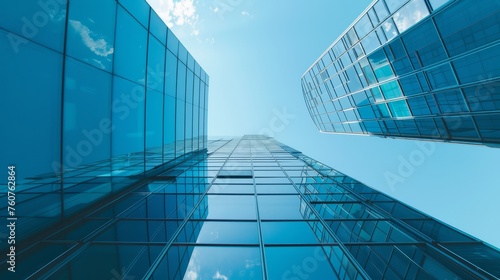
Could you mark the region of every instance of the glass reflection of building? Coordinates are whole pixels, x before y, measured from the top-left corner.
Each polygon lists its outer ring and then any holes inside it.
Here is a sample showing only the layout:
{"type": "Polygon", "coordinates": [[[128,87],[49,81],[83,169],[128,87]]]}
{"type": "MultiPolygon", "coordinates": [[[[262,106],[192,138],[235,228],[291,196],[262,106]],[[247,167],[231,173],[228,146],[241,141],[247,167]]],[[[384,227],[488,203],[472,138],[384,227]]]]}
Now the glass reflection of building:
{"type": "Polygon", "coordinates": [[[448,0],[375,0],[358,18],[306,72],[302,78],[303,93],[308,110],[318,129],[324,132],[444,141],[482,144],[497,146],[500,141],[500,2],[486,0],[470,1],[448,0]]]}
{"type": "MultiPolygon", "coordinates": [[[[484,243],[322,164],[285,145],[267,137],[250,135],[239,138],[208,141],[208,153],[195,155],[180,161],[161,174],[149,178],[113,200],[85,212],[70,225],[54,229],[25,252],[19,255],[19,276],[26,277],[56,279],[495,279],[500,276],[500,253],[498,249],[484,243]]],[[[5,269],[3,264],[0,276],[4,277],[5,269]]]]}

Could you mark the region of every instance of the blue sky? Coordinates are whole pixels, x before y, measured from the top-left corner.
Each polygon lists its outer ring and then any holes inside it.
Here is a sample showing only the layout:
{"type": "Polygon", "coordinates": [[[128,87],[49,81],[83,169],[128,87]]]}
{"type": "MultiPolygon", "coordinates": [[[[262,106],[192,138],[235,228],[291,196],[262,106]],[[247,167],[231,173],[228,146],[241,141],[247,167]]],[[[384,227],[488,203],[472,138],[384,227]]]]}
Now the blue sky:
{"type": "Polygon", "coordinates": [[[317,0],[313,1],[295,0],[256,1],[252,0],[147,0],[159,14],[210,76],[209,109],[209,137],[220,136],[237,136],[245,134],[267,134],[315,159],[320,161],[358,180],[495,246],[500,248],[500,202],[500,174],[499,169],[500,149],[469,145],[409,141],[358,136],[323,134],[318,131],[307,112],[301,90],[300,78],[307,69],[356,18],[372,0],[344,1],[317,0]]]}

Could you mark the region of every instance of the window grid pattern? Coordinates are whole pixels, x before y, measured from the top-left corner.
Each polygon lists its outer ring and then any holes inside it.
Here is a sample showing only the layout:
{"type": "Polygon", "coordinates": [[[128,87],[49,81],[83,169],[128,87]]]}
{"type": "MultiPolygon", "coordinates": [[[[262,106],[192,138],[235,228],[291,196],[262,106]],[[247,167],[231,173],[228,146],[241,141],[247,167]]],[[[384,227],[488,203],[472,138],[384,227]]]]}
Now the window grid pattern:
{"type": "MultiPolygon", "coordinates": [[[[4,91],[13,99],[2,104],[2,119],[12,119],[5,128],[17,136],[5,140],[0,151],[3,165],[13,164],[3,159],[15,160],[18,167],[16,205],[23,210],[16,213],[19,218],[17,239],[21,240],[88,207],[107,196],[120,192],[137,178],[160,171],[163,165],[169,165],[185,155],[205,150],[207,141],[208,75],[144,0],[90,0],[55,1],[2,2],[0,15],[0,56],[3,62],[0,71],[5,78],[4,91]],[[29,112],[30,117],[12,118],[20,112],[29,112]],[[38,145],[28,142],[33,140],[35,134],[38,145]]],[[[7,234],[6,229],[1,229],[0,235],[7,234]]],[[[0,248],[4,249],[9,244],[1,243],[0,248]]],[[[1,193],[0,198],[6,199],[6,193],[1,193]]]]}
{"type": "Polygon", "coordinates": [[[304,277],[312,279],[484,279],[500,275],[497,265],[500,255],[497,250],[410,207],[383,194],[268,137],[248,135],[241,138],[209,141],[207,153],[180,160],[166,172],[149,178],[122,196],[84,214],[81,218],[53,231],[20,256],[19,273],[24,277],[60,279],[96,279],[113,278],[117,272],[125,279],[210,279],[214,278],[243,279],[290,279],[304,277]],[[48,266],[38,269],[53,260],[48,266]]]}
{"type": "MultiPolygon", "coordinates": [[[[500,93],[498,86],[500,79],[500,3],[485,0],[470,2],[453,0],[445,1],[417,0],[376,0],[367,9],[302,76],[302,89],[307,108],[317,127],[324,132],[356,134],[367,134],[388,137],[414,138],[441,141],[452,141],[497,146],[500,141],[490,136],[492,122],[484,122],[485,118],[499,119],[500,109],[496,101],[500,93]],[[453,133],[451,128],[445,126],[443,131],[434,128],[454,116],[466,116],[472,119],[472,124],[461,128],[469,133],[453,133]],[[388,128],[394,126],[398,129],[402,127],[406,130],[404,135],[388,128]],[[389,112],[378,112],[379,105],[389,108],[389,112]],[[417,120],[412,127],[408,127],[407,119],[417,120]],[[350,118],[343,117],[349,110],[354,110],[350,118]],[[429,126],[420,123],[435,122],[429,126]]],[[[500,123],[495,123],[495,127],[500,130],[500,123]]]]}

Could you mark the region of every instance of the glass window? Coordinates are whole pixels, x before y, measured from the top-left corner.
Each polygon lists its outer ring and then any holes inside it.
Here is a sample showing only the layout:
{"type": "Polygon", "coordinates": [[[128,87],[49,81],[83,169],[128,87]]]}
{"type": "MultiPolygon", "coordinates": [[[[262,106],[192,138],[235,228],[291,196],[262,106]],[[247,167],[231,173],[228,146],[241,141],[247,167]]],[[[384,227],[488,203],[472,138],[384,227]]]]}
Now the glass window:
{"type": "Polygon", "coordinates": [[[373,111],[371,106],[367,106],[365,107],[361,107],[357,108],[359,114],[362,119],[374,119],[375,117],[375,115],[373,111]]]}
{"type": "Polygon", "coordinates": [[[25,45],[26,38],[34,41],[62,53],[64,46],[64,39],[67,5],[67,1],[2,1],[0,12],[0,25],[3,30],[8,30],[6,37],[11,42],[15,42],[10,45],[10,49],[17,53],[21,50],[21,46],[25,45]]]}
{"type": "Polygon", "coordinates": [[[156,12],[152,9],[151,11],[150,20],[150,31],[162,44],[166,46],[167,28],[167,27],[163,21],[156,12]]]}
{"type": "Polygon", "coordinates": [[[167,29],[167,48],[176,56],[178,55],[179,45],[179,41],[175,35],[174,35],[170,29],[167,29]]]}
{"type": "MultiPolygon", "coordinates": [[[[257,224],[256,222],[235,222],[237,221],[226,222],[204,221],[206,222],[201,222],[201,228],[195,240],[197,244],[198,243],[223,244],[258,244],[259,240],[257,224]]],[[[192,223],[199,223],[197,222],[189,222],[192,223]]]]}
{"type": "MultiPolygon", "coordinates": [[[[383,101],[384,99],[384,97],[383,97],[379,87],[375,87],[371,89],[370,90],[371,94],[373,97],[375,101],[383,101]]],[[[370,94],[367,94],[369,98],[370,100],[370,94]]]]}
{"type": "Polygon", "coordinates": [[[146,1],[144,0],[119,0],[119,3],[131,14],[145,27],[148,28],[149,24],[149,13],[150,7],[146,1]]]}
{"type": "Polygon", "coordinates": [[[308,222],[262,222],[261,226],[262,228],[262,232],[263,240],[265,244],[315,244],[319,242],[312,229],[308,222]]]}
{"type": "Polygon", "coordinates": [[[116,2],[112,0],[100,1],[96,0],[88,1],[77,0],[71,1],[68,18],[67,45],[66,50],[67,54],[78,59],[111,73],[114,48],[115,17],[116,2]]]}
{"type": "Polygon", "coordinates": [[[492,141],[497,142],[500,138],[500,130],[498,129],[500,126],[500,114],[492,114],[490,115],[482,115],[474,116],[475,123],[476,123],[483,141],[492,141]]]}
{"type": "Polygon", "coordinates": [[[363,37],[371,31],[373,27],[372,26],[371,22],[367,14],[365,14],[355,25],[354,27],[359,37],[361,38],[363,37]]]}
{"type": "Polygon", "coordinates": [[[388,103],[390,110],[394,118],[395,117],[406,117],[411,116],[411,114],[407,104],[405,100],[399,100],[401,101],[396,101],[388,103]]]}
{"type": "Polygon", "coordinates": [[[450,1],[451,0],[430,0],[431,5],[433,9],[434,10],[438,9],[440,7],[450,1]]]}
{"type": "Polygon", "coordinates": [[[412,98],[408,99],[408,103],[411,109],[412,113],[412,115],[417,116],[431,115],[431,112],[424,97],[414,97],[416,98],[412,98]]]}
{"type": "Polygon", "coordinates": [[[198,246],[200,247],[184,246],[172,246],[167,253],[161,262],[158,268],[153,274],[153,279],[229,279],[233,280],[244,279],[264,279],[262,275],[261,253],[258,247],[236,247],[230,246],[222,247],[198,246]]]}
{"type": "Polygon", "coordinates": [[[147,87],[153,89],[159,92],[163,92],[164,86],[165,70],[165,48],[157,39],[150,35],[148,55],[147,76],[147,87]]]}
{"type": "Polygon", "coordinates": [[[354,67],[352,66],[348,68],[347,67],[346,72],[345,72],[348,78],[347,86],[349,87],[351,93],[359,90],[362,88],[359,77],[354,67]]]}
{"type": "Polygon", "coordinates": [[[166,95],[164,97],[164,138],[165,152],[164,150],[165,162],[174,157],[174,151],[175,147],[174,145],[176,137],[175,130],[176,111],[175,110],[176,103],[176,99],[170,96],[166,95]]]}
{"type": "Polygon", "coordinates": [[[397,81],[393,81],[380,85],[380,88],[386,100],[392,99],[394,98],[401,97],[402,95],[402,93],[397,81]]]}
{"type": "Polygon", "coordinates": [[[381,27],[385,36],[387,40],[388,41],[389,41],[399,34],[398,33],[398,32],[392,18],[389,18],[383,23],[381,27]]]}
{"type": "Polygon", "coordinates": [[[385,0],[385,1],[390,12],[393,13],[404,4],[409,0],[385,0]]]}
{"type": "Polygon", "coordinates": [[[113,86],[112,119],[114,128],[112,136],[112,152],[113,156],[127,155],[133,153],[140,153],[144,152],[144,118],[145,96],[144,87],[119,77],[115,76],[113,86]]]}
{"type": "Polygon", "coordinates": [[[470,140],[479,139],[479,136],[477,132],[475,124],[471,116],[461,116],[459,117],[444,117],[443,119],[447,127],[449,132],[452,139],[466,139],[470,140]]]}
{"type": "Polygon", "coordinates": [[[318,247],[265,247],[265,253],[269,279],[307,279],[340,279],[340,275],[344,275],[349,279],[355,279],[357,272],[349,261],[338,247],[318,247]],[[351,268],[354,275],[346,276],[346,266],[351,268]],[[332,256],[330,261],[327,256],[332,256]]]}
{"type": "Polygon", "coordinates": [[[74,160],[70,153],[81,150],[83,145],[82,143],[86,143],[89,152],[80,155],[82,164],[92,163],[101,160],[105,160],[110,158],[110,137],[112,132],[111,115],[111,74],[98,69],[73,59],[67,57],[65,71],[64,106],[64,125],[63,146],[69,146],[73,149],[65,149],[65,154],[64,159],[68,161],[65,165],[73,165],[70,159],[74,160]],[[92,108],[91,113],[89,113],[89,108],[92,108]]]}
{"type": "Polygon", "coordinates": [[[118,9],[116,33],[116,46],[114,68],[116,74],[131,80],[137,83],[144,84],[145,80],[147,35],[147,31],[132,17],[122,8],[119,5],[118,9]]]}
{"type": "Polygon", "coordinates": [[[148,149],[148,153],[162,153],[163,121],[163,95],[157,91],[148,90],[146,100],[146,148],[148,149]]]}
{"type": "Polygon", "coordinates": [[[490,82],[488,83],[483,83],[477,86],[467,87],[463,89],[464,93],[471,111],[479,111],[500,110],[500,82],[490,82]]]}
{"type": "Polygon", "coordinates": [[[378,38],[377,33],[374,31],[367,36],[363,39],[361,43],[363,47],[366,54],[368,54],[380,46],[380,42],[378,38]]]}
{"type": "Polygon", "coordinates": [[[454,67],[458,78],[462,84],[472,82],[478,81],[485,80],[489,77],[496,77],[500,76],[500,44],[495,46],[481,51],[481,52],[468,55],[462,58],[458,59],[453,62],[454,67]]]}
{"type": "MultiPolygon", "coordinates": [[[[45,173],[60,172],[60,167],[52,167],[54,163],[60,165],[60,143],[61,133],[59,124],[61,123],[62,74],[62,55],[47,48],[31,42],[19,45],[19,54],[15,52],[9,40],[8,33],[0,29],[0,59],[2,63],[2,81],[0,85],[2,96],[9,100],[0,103],[0,110],[5,117],[1,127],[16,137],[3,137],[3,143],[0,147],[0,153],[4,159],[15,160],[19,166],[23,166],[23,172],[18,174],[18,179],[22,177],[38,176],[45,173]],[[33,145],[33,135],[36,135],[36,145],[33,145]],[[24,112],[29,112],[30,117],[26,114],[20,115],[24,112]]],[[[3,3],[1,14],[9,10],[3,3]]],[[[75,161],[71,167],[79,166],[80,161],[75,161]]],[[[3,15],[0,19],[3,25],[3,15]]],[[[12,1],[8,3],[19,3],[12,1]]]]}
{"type": "MultiPolygon", "coordinates": [[[[413,0],[403,8],[394,14],[393,18],[395,23],[398,28],[399,32],[401,33],[415,24],[427,16],[429,12],[426,5],[424,0],[413,0]]],[[[397,0],[393,2],[401,2],[397,0]]],[[[386,2],[392,2],[391,0],[386,2]]]]}
{"type": "Polygon", "coordinates": [[[178,61],[176,56],[169,51],[167,51],[166,54],[166,60],[165,81],[165,94],[174,97],[176,97],[177,79],[177,65],[178,61]]]}
{"type": "Polygon", "coordinates": [[[378,104],[377,107],[379,113],[381,117],[386,118],[390,118],[391,116],[386,104],[378,104]]]}
{"type": "Polygon", "coordinates": [[[461,92],[460,90],[451,90],[453,91],[448,91],[436,93],[435,96],[438,105],[442,113],[446,114],[447,113],[463,112],[467,112],[468,110],[461,92]]]}
{"type": "Polygon", "coordinates": [[[420,84],[416,76],[417,75],[410,75],[399,80],[401,85],[402,90],[405,96],[410,96],[415,94],[422,93],[422,88],[421,90],[420,84]]]}
{"type": "Polygon", "coordinates": [[[437,63],[443,60],[447,57],[433,22],[428,20],[403,35],[402,38],[408,54],[414,68],[418,69],[422,67],[437,63]]]}
{"type": "Polygon", "coordinates": [[[380,21],[384,20],[389,14],[384,4],[384,2],[383,0],[379,0],[373,7],[373,8],[377,15],[380,21]]]}
{"type": "Polygon", "coordinates": [[[375,75],[379,81],[383,81],[388,79],[395,76],[394,75],[394,74],[389,63],[386,55],[384,51],[384,49],[379,49],[379,50],[370,55],[369,56],[368,58],[373,68],[375,75]]]}
{"type": "Polygon", "coordinates": [[[363,73],[363,75],[366,79],[369,85],[371,85],[377,82],[377,81],[369,63],[368,64],[368,60],[365,58],[359,62],[359,64],[363,73]]]}
{"type": "Polygon", "coordinates": [[[298,196],[294,195],[259,195],[258,200],[260,216],[261,219],[304,219],[303,213],[305,205],[298,196]]]}
{"type": "MultiPolygon", "coordinates": [[[[210,219],[253,219],[257,219],[256,213],[256,209],[255,198],[253,195],[249,196],[241,195],[208,195],[208,214],[205,218],[210,219]]],[[[203,218],[201,217],[194,217],[197,218],[203,218]]]]}
{"type": "Polygon", "coordinates": [[[426,71],[427,76],[429,82],[433,89],[438,89],[450,86],[456,85],[457,83],[453,71],[448,63],[439,66],[426,71]]]}
{"type": "Polygon", "coordinates": [[[353,99],[355,103],[356,106],[360,106],[370,104],[366,95],[365,91],[361,91],[353,95],[353,99]]]}

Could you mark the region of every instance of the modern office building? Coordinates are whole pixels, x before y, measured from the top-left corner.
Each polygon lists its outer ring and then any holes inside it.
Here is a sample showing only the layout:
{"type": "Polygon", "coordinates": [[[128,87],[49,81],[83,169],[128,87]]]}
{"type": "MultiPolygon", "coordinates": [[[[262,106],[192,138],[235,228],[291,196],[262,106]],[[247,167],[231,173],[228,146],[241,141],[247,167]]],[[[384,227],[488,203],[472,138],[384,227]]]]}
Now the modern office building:
{"type": "MultiPolygon", "coordinates": [[[[250,135],[239,138],[208,141],[208,153],[200,153],[178,162],[163,173],[146,179],[95,207],[82,212],[78,217],[39,236],[28,249],[18,254],[17,277],[37,279],[400,279],[497,279],[500,275],[500,254],[499,250],[455,229],[304,155],[298,151],[267,137],[250,135]]],[[[8,273],[5,262],[0,271],[3,280],[8,273]]]]}
{"type": "MultiPolygon", "coordinates": [[[[0,107],[1,130],[0,163],[2,174],[7,174],[9,165],[15,175],[2,177],[0,198],[2,209],[0,216],[3,222],[8,214],[16,218],[15,235],[19,252],[30,244],[23,241],[55,224],[69,219],[103,199],[116,194],[146,177],[161,173],[169,166],[199,153],[206,153],[207,125],[208,75],[144,0],[58,0],[3,1],[0,5],[0,73],[2,89],[0,107]],[[11,215],[6,209],[10,200],[15,208],[11,215]],[[7,182],[13,191],[7,193],[7,182]]],[[[3,223],[0,229],[0,248],[3,252],[9,245],[6,241],[11,232],[3,223]]]]}
{"type": "Polygon", "coordinates": [[[302,76],[302,86],[305,102],[315,124],[322,132],[442,141],[481,144],[496,146],[500,143],[500,2],[487,0],[375,0],[357,19],[321,56],[302,76]]]}

